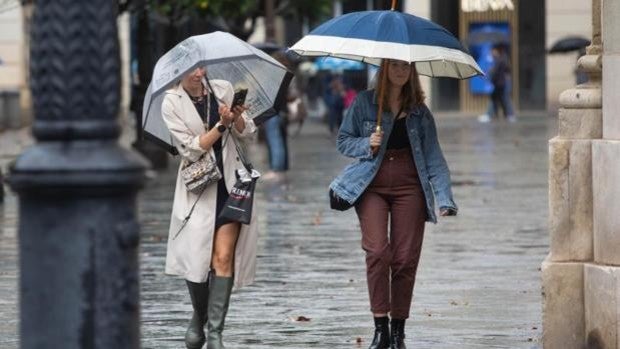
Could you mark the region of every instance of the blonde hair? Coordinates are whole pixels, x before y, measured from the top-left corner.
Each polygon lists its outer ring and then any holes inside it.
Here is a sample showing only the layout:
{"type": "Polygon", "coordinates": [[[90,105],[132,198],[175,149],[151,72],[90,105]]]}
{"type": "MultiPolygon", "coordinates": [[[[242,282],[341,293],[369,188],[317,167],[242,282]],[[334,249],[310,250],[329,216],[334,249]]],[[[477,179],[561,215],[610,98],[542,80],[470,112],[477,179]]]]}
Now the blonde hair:
{"type": "MultiPolygon", "coordinates": [[[[402,103],[402,107],[406,110],[424,103],[425,97],[424,91],[423,91],[417,70],[414,63],[410,63],[411,69],[411,74],[406,84],[401,89],[400,99],[402,103]]],[[[389,107],[390,94],[388,72],[390,60],[384,58],[376,76],[375,87],[376,92],[379,92],[379,85],[383,90],[383,99],[377,102],[382,105],[384,110],[389,110],[390,106],[389,107]]]]}

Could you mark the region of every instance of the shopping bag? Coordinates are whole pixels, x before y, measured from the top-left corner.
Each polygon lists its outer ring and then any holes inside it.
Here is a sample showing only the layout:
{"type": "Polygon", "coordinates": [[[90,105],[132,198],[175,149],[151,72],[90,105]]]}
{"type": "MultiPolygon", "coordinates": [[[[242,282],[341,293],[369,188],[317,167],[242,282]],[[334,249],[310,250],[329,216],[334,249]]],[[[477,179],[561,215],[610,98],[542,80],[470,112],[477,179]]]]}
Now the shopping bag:
{"type": "Polygon", "coordinates": [[[230,221],[239,222],[246,225],[250,224],[252,215],[252,208],[257,179],[261,176],[259,172],[253,169],[249,172],[245,167],[236,170],[236,182],[231,190],[228,198],[218,218],[230,221]]]}

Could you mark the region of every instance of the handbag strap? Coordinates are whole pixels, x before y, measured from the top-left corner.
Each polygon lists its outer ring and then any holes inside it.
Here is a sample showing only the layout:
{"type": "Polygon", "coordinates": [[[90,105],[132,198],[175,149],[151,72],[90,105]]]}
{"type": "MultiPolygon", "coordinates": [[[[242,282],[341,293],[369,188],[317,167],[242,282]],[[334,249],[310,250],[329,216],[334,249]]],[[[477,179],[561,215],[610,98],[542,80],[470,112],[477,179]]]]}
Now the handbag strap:
{"type": "MultiPolygon", "coordinates": [[[[232,129],[234,122],[228,127],[228,133],[222,143],[222,148],[221,146],[220,152],[222,152],[224,148],[228,141],[228,139],[232,137],[237,152],[239,156],[240,160],[248,172],[251,173],[253,167],[247,160],[244,153],[237,142],[236,138],[233,134],[232,129]]],[[[197,204],[207,187],[205,186],[200,192],[187,215],[182,222],[180,227],[173,237],[173,240],[175,240],[188,222],[197,204]]],[[[210,116],[210,96],[207,98],[208,102],[204,104],[207,109],[205,114],[207,115],[207,123],[205,123],[205,128],[208,132],[208,124],[210,116]]],[[[205,79],[209,87],[211,93],[217,98],[214,93],[214,91],[210,84],[208,79],[205,79]]]]}
{"type": "Polygon", "coordinates": [[[236,151],[239,156],[239,158],[245,168],[248,172],[250,175],[253,169],[253,165],[248,161],[244,150],[240,147],[235,135],[233,133],[232,128],[234,124],[234,121],[229,127],[229,132],[228,134],[232,139],[235,146],[236,151]]]}
{"type": "Polygon", "coordinates": [[[192,206],[189,212],[182,222],[180,227],[178,231],[176,233],[173,238],[173,240],[175,240],[186,225],[188,222],[200,198],[204,192],[206,188],[205,186],[201,191],[196,200],[192,206]]]}
{"type": "MultiPolygon", "coordinates": [[[[184,228],[188,222],[197,204],[205,190],[206,190],[207,186],[203,187],[187,215],[182,222],[178,230],[173,237],[173,240],[175,240],[184,228]]],[[[233,142],[235,143],[235,147],[246,170],[248,170],[248,173],[251,173],[252,169],[252,165],[247,162],[243,152],[238,145],[236,141],[234,136],[232,136],[233,142]]],[[[228,139],[232,134],[232,131],[229,126],[229,132],[226,137],[225,141],[223,142],[222,149],[223,149],[228,139]]]]}
{"type": "MultiPolygon", "coordinates": [[[[234,120],[228,127],[228,133],[223,143],[222,148],[223,150],[225,145],[228,140],[228,138],[232,137],[238,155],[240,160],[248,172],[250,174],[253,168],[252,164],[248,162],[245,153],[241,148],[238,143],[233,133],[232,129],[234,125],[234,120]]],[[[205,78],[205,80],[211,93],[217,98],[208,78],[205,78]]]]}

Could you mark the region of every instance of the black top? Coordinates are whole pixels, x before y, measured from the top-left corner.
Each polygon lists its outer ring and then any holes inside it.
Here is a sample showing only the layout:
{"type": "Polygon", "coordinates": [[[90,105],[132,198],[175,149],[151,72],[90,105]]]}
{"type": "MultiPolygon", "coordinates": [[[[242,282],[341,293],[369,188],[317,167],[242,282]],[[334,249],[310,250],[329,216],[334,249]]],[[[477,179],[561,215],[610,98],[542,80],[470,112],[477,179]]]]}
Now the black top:
{"type": "MultiPolygon", "coordinates": [[[[207,114],[206,98],[202,98],[198,101],[196,98],[189,96],[192,101],[203,122],[203,123],[207,124],[209,129],[214,128],[219,120],[219,105],[213,93],[209,94],[210,102],[210,113],[207,114]],[[209,120],[206,120],[207,116],[209,116],[209,120]]],[[[218,150],[221,150],[222,145],[220,137],[213,146],[215,152],[217,157],[218,150]]]]}
{"type": "Polygon", "coordinates": [[[495,59],[495,62],[490,72],[489,73],[490,79],[493,85],[500,88],[505,87],[506,83],[506,78],[510,71],[510,66],[507,59],[505,55],[501,55],[501,56],[495,59]]]}
{"type": "MultiPolygon", "coordinates": [[[[209,95],[210,101],[210,113],[206,113],[206,98],[198,99],[190,97],[196,109],[204,123],[208,125],[209,129],[213,128],[219,120],[219,106],[214,95],[212,93],[209,95]],[[210,119],[206,120],[208,115],[210,119]]],[[[229,196],[228,190],[227,190],[223,176],[222,178],[218,182],[216,206],[216,213],[215,230],[216,230],[223,225],[230,222],[225,218],[219,217],[229,196]]],[[[222,145],[222,136],[213,145],[213,149],[215,153],[218,168],[223,175],[224,171],[223,168],[222,145]]]]}
{"type": "Polygon", "coordinates": [[[387,149],[402,149],[407,147],[410,145],[408,135],[406,123],[406,116],[400,118],[395,121],[392,131],[388,140],[387,149]]]}

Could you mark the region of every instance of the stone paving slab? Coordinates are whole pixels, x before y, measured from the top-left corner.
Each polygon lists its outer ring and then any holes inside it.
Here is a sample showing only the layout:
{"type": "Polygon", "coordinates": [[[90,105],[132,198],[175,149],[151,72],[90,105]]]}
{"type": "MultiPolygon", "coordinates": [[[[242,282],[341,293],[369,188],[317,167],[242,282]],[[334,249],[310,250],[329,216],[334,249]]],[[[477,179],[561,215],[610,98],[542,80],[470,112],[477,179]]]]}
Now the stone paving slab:
{"type": "MultiPolygon", "coordinates": [[[[555,120],[540,117],[521,120],[517,124],[497,123],[481,125],[470,119],[438,119],[441,142],[453,174],[455,196],[460,208],[459,217],[442,219],[438,225],[428,224],[416,287],[411,319],[407,323],[407,345],[416,348],[539,348],[541,332],[540,264],[548,252],[547,211],[547,140],[556,134],[555,120]]],[[[367,348],[372,332],[372,321],[369,310],[358,222],[352,210],[344,213],[328,210],[327,185],[348,160],[336,154],[334,143],[322,125],[308,122],[299,137],[291,139],[292,168],[285,183],[261,182],[257,199],[261,216],[257,283],[234,293],[225,336],[228,348],[367,348]],[[301,315],[311,321],[296,321],[301,315]]],[[[175,171],[174,165],[151,182],[141,195],[140,208],[143,229],[141,251],[142,348],[183,348],[182,339],[191,309],[184,281],[162,275],[175,171]]],[[[0,348],[18,348],[16,220],[16,198],[9,192],[4,204],[0,204],[0,348]]],[[[253,150],[258,168],[266,168],[264,145],[256,145],[253,150]]]]}

